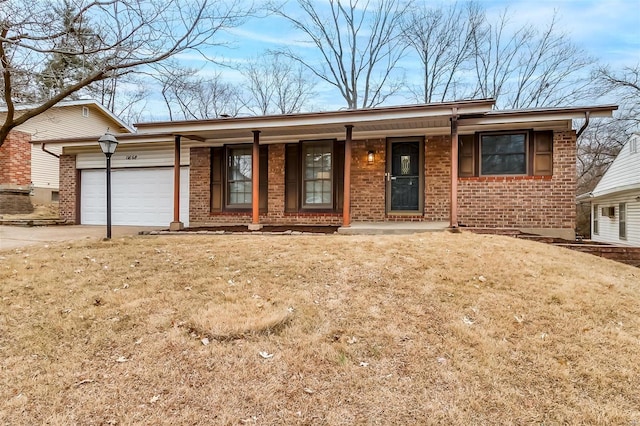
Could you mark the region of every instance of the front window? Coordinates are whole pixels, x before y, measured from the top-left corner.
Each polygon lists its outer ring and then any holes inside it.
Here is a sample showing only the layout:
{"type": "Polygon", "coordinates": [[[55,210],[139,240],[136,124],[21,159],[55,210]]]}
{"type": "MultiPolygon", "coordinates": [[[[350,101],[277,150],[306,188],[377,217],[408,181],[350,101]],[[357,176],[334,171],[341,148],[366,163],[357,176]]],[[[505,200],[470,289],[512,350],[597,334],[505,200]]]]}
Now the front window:
{"type": "Polygon", "coordinates": [[[252,201],[252,149],[249,147],[243,147],[241,148],[230,148],[228,151],[227,190],[227,205],[233,207],[246,207],[251,205],[252,201]]]}
{"type": "Polygon", "coordinates": [[[481,162],[481,174],[486,175],[523,175],[527,173],[527,140],[525,132],[517,134],[508,134],[482,135],[480,140],[481,162]]]}
{"type": "Polygon", "coordinates": [[[330,141],[326,143],[307,143],[303,144],[302,155],[303,195],[302,193],[303,207],[319,208],[331,208],[333,204],[332,190],[333,186],[333,145],[330,141]]]}
{"type": "Polygon", "coordinates": [[[599,215],[598,205],[594,205],[593,208],[593,234],[598,234],[599,232],[599,223],[598,219],[599,215]]]}
{"type": "Polygon", "coordinates": [[[626,239],[626,203],[620,203],[619,206],[619,238],[622,239],[626,239]]]}

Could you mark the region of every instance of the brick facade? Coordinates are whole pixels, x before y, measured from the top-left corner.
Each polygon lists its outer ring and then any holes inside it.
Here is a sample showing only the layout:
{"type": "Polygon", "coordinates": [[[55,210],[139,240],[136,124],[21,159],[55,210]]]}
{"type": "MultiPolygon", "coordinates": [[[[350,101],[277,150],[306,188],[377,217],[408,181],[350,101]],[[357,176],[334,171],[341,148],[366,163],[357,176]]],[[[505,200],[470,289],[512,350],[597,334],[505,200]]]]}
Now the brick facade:
{"type": "Polygon", "coordinates": [[[552,228],[573,231],[575,227],[576,155],[576,139],[575,132],[554,132],[553,155],[553,176],[500,177],[498,176],[459,178],[458,183],[459,224],[472,227],[542,229],[552,228]]]}
{"type": "MultiPolygon", "coordinates": [[[[576,149],[575,131],[554,132],[553,176],[503,176],[458,178],[459,224],[470,227],[573,230],[575,225],[576,149]]],[[[386,210],[386,139],[354,140],[352,146],[351,175],[351,222],[406,221],[448,221],[450,212],[450,177],[451,153],[449,136],[430,136],[425,139],[424,184],[424,214],[410,215],[387,215],[386,210]],[[371,165],[367,160],[367,151],[374,151],[375,157],[371,165]]],[[[251,211],[211,213],[211,150],[208,146],[190,149],[190,201],[189,205],[190,227],[224,224],[251,224],[251,211]]],[[[285,213],[285,144],[270,144],[268,163],[268,212],[259,214],[261,224],[342,224],[342,213],[285,213]]],[[[71,222],[77,220],[79,175],[75,167],[75,155],[63,155],[60,159],[61,186],[60,191],[60,215],[71,222]]]]}
{"type": "Polygon", "coordinates": [[[450,213],[451,163],[451,150],[450,137],[446,136],[436,136],[427,139],[425,147],[425,219],[436,221],[449,221],[450,213]]]}
{"type": "Polygon", "coordinates": [[[65,220],[70,223],[78,223],[80,205],[79,204],[79,183],[80,174],[76,167],[76,155],[61,155],[59,160],[60,170],[59,209],[60,218],[65,220]]]}
{"type": "Polygon", "coordinates": [[[190,152],[189,191],[189,220],[190,226],[200,226],[206,224],[208,218],[211,210],[210,173],[210,167],[211,161],[210,156],[211,148],[191,148],[190,152]]]}
{"type": "MultiPolygon", "coordinates": [[[[190,159],[190,227],[233,224],[250,224],[252,219],[251,211],[241,212],[211,212],[211,191],[210,187],[211,165],[211,148],[192,148],[190,159]]],[[[325,224],[340,225],[342,221],[342,214],[336,213],[288,213],[284,211],[285,185],[284,169],[285,165],[285,144],[280,144],[269,145],[268,174],[268,212],[260,214],[260,223],[265,224],[325,224]]]]}
{"type": "Polygon", "coordinates": [[[0,187],[11,188],[21,188],[28,189],[31,182],[31,136],[30,134],[14,130],[10,132],[0,149],[0,187]]]}
{"type": "Polygon", "coordinates": [[[386,163],[386,141],[382,139],[372,139],[368,140],[353,141],[352,148],[351,177],[351,217],[353,222],[380,221],[385,221],[385,207],[386,193],[385,179],[386,163]],[[367,155],[369,151],[374,151],[374,160],[372,164],[368,164],[367,155]]]}
{"type": "MultiPolygon", "coordinates": [[[[574,229],[575,223],[575,211],[573,207],[575,194],[575,132],[563,132],[554,134],[554,165],[553,176],[487,177],[459,178],[458,185],[459,221],[461,225],[474,227],[574,229]]],[[[448,221],[450,212],[450,173],[451,161],[450,138],[446,136],[436,136],[425,139],[425,160],[424,215],[387,215],[385,174],[386,168],[386,139],[354,140],[352,147],[351,180],[351,217],[353,222],[382,221],[448,221]],[[366,154],[374,150],[374,163],[368,163],[366,154]]],[[[190,221],[192,226],[199,226],[219,224],[246,224],[251,222],[251,212],[210,213],[210,148],[193,148],[191,152],[190,221]]],[[[285,180],[284,169],[284,144],[269,145],[268,212],[259,216],[262,224],[342,224],[342,215],[338,213],[284,213],[285,180]]]]}

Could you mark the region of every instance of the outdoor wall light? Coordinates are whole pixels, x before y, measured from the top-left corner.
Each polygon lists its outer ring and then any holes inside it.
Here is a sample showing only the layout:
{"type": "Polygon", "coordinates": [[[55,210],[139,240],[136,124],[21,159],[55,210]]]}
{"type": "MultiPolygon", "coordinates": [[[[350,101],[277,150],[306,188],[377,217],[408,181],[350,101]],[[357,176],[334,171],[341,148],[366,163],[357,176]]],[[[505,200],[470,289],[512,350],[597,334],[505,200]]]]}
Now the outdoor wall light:
{"type": "Polygon", "coordinates": [[[369,150],[367,154],[367,161],[370,165],[371,164],[374,162],[374,156],[375,154],[373,150],[369,150]]]}
{"type": "Polygon", "coordinates": [[[118,142],[114,135],[107,131],[104,135],[100,137],[98,141],[102,151],[106,157],[106,184],[107,198],[106,202],[107,218],[107,239],[111,239],[111,156],[116,150],[118,142]]]}

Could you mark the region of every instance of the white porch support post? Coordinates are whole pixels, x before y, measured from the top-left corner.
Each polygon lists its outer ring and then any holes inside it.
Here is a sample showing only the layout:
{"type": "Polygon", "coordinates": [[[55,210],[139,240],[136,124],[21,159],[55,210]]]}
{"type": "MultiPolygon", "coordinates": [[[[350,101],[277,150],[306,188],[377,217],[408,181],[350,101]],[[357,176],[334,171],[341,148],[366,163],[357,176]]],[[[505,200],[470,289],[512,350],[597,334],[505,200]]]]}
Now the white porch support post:
{"type": "Polygon", "coordinates": [[[452,108],[451,125],[451,183],[450,206],[450,227],[455,230],[458,226],[458,201],[457,197],[458,193],[458,146],[458,129],[457,118],[458,120],[457,108],[452,108]]]}
{"type": "Polygon", "coordinates": [[[247,229],[255,231],[260,230],[262,226],[259,221],[259,178],[260,174],[259,167],[260,160],[259,143],[260,130],[253,130],[252,169],[252,222],[247,229]]]}
{"type": "Polygon", "coordinates": [[[178,231],[184,229],[184,224],[180,220],[180,171],[181,163],[181,135],[176,135],[174,139],[174,169],[173,214],[173,220],[170,224],[170,231],[178,231]]]}
{"type": "Polygon", "coordinates": [[[342,227],[350,227],[350,199],[351,177],[351,163],[352,137],[353,125],[346,125],[345,151],[344,166],[344,179],[343,202],[343,222],[342,227]]]}

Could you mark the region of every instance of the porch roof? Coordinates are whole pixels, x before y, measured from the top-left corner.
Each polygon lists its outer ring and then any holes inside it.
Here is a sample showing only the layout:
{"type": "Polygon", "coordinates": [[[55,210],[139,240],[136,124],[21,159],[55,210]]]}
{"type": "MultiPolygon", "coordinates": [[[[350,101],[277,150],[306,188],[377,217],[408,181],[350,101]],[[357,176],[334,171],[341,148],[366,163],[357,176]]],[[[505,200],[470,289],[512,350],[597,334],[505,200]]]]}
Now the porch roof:
{"type": "MultiPolygon", "coordinates": [[[[611,105],[587,107],[542,108],[519,110],[492,110],[495,101],[490,99],[451,102],[337,111],[266,116],[237,117],[202,120],[152,122],[136,124],[137,133],[117,136],[121,144],[148,144],[171,143],[175,135],[180,135],[185,146],[217,146],[234,143],[251,143],[252,131],[260,130],[260,144],[294,142],[312,139],[344,139],[346,126],[352,124],[354,137],[360,139],[397,136],[434,135],[449,135],[451,130],[451,118],[457,118],[459,135],[479,131],[515,129],[554,130],[571,130],[573,119],[584,118],[587,112],[593,117],[610,116],[617,106],[611,105]]],[[[48,143],[72,147],[95,145],[99,134],[94,138],[81,138],[44,141],[48,143]]]]}

